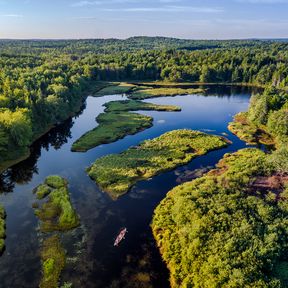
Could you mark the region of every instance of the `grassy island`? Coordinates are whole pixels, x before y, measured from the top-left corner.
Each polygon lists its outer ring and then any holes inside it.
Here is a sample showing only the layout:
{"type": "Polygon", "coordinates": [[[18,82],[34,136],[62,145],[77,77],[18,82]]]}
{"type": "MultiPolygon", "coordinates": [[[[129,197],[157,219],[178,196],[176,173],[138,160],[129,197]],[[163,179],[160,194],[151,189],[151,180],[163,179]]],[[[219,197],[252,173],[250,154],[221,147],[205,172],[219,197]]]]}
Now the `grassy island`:
{"type": "Polygon", "coordinates": [[[121,94],[125,94],[131,92],[131,90],[135,87],[133,84],[129,84],[124,82],[119,83],[115,83],[111,82],[105,86],[103,84],[103,88],[98,90],[96,93],[93,93],[93,96],[100,97],[110,95],[121,94]]]}
{"type": "Polygon", "coordinates": [[[159,137],[151,140],[146,140],[138,146],[130,148],[126,151],[120,154],[106,156],[99,159],[88,169],[89,176],[98,184],[101,189],[110,194],[112,198],[116,198],[125,193],[137,182],[141,180],[147,179],[161,172],[167,171],[179,166],[187,163],[197,156],[202,155],[212,150],[221,148],[227,145],[227,140],[221,137],[210,135],[201,132],[185,130],[177,130],[166,133],[159,137]]]}
{"type": "Polygon", "coordinates": [[[79,224],[79,218],[70,201],[69,192],[67,187],[68,183],[67,181],[59,176],[50,176],[46,178],[45,183],[37,187],[35,191],[38,199],[48,199],[43,203],[36,203],[40,205],[34,212],[41,221],[40,230],[43,232],[60,231],[64,231],[69,230],[78,226],[79,224]]]}
{"type": "Polygon", "coordinates": [[[89,150],[100,145],[114,142],[128,135],[132,135],[138,132],[146,129],[152,127],[153,119],[152,117],[147,116],[135,113],[123,112],[113,112],[109,113],[103,113],[98,116],[96,120],[100,124],[96,128],[86,133],[73,143],[71,150],[75,152],[84,152],[89,150]]]}
{"type": "Polygon", "coordinates": [[[5,236],[5,220],[6,214],[4,209],[0,204],[0,255],[2,254],[5,248],[5,240],[4,242],[5,236]]]}
{"type": "Polygon", "coordinates": [[[218,167],[202,177],[174,188],[159,205],[155,211],[152,224],[153,233],[165,261],[170,271],[170,277],[171,287],[268,287],[287,287],[288,281],[287,265],[288,239],[287,221],[288,215],[288,181],[287,177],[280,176],[267,155],[258,149],[245,149],[233,154],[228,154],[219,162],[218,167]]]}
{"type": "Polygon", "coordinates": [[[158,105],[132,100],[125,100],[121,101],[112,101],[105,104],[105,113],[101,113],[96,119],[99,125],[92,130],[86,133],[73,143],[71,150],[75,152],[85,152],[88,150],[103,144],[111,143],[123,138],[128,135],[133,135],[148,128],[152,127],[153,123],[153,119],[152,117],[136,113],[131,113],[127,111],[146,110],[169,111],[181,111],[181,108],[171,105],[158,105]]]}
{"type": "Polygon", "coordinates": [[[68,180],[56,175],[51,175],[46,178],[43,184],[39,185],[34,191],[38,200],[39,201],[32,204],[35,209],[35,214],[41,222],[40,225],[40,231],[45,235],[49,232],[49,237],[44,239],[41,249],[42,275],[40,286],[40,288],[57,288],[60,276],[61,273],[65,265],[66,259],[66,253],[61,243],[59,231],[68,231],[79,226],[80,223],[78,215],[72,206],[69,195],[68,186],[68,180]]]}
{"type": "Polygon", "coordinates": [[[121,101],[112,101],[105,104],[103,105],[106,107],[105,112],[127,111],[134,111],[145,110],[152,111],[150,110],[161,111],[168,111],[166,112],[173,111],[181,111],[181,108],[177,106],[171,105],[161,105],[134,100],[123,100],[121,101]]]}
{"type": "Polygon", "coordinates": [[[187,89],[175,87],[173,88],[166,87],[163,87],[159,88],[144,88],[138,89],[134,91],[129,95],[129,99],[140,100],[151,98],[166,96],[177,96],[181,95],[198,94],[205,92],[205,90],[201,88],[187,88],[187,89]]]}

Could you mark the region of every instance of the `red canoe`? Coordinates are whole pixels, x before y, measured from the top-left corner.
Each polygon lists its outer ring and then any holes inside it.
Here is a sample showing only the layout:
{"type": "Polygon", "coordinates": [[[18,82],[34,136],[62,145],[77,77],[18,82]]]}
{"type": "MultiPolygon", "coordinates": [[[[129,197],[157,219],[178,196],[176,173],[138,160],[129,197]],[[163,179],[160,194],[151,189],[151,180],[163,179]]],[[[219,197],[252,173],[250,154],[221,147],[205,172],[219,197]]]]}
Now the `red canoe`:
{"type": "Polygon", "coordinates": [[[125,236],[128,231],[127,232],[127,228],[122,228],[120,232],[116,239],[115,238],[114,246],[118,246],[119,243],[124,239],[125,239],[125,236]]]}

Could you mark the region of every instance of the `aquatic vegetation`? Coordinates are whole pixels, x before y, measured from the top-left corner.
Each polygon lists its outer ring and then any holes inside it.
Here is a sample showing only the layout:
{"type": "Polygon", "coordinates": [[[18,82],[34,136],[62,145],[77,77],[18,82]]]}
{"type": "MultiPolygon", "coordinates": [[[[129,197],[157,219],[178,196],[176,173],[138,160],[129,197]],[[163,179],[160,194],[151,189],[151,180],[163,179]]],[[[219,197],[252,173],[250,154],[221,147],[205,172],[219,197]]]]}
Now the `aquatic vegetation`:
{"type": "Polygon", "coordinates": [[[47,177],[44,184],[40,185],[36,190],[36,194],[38,199],[48,198],[44,203],[37,203],[39,207],[35,209],[35,213],[40,220],[41,220],[40,229],[43,232],[60,231],[64,231],[69,230],[78,226],[79,224],[79,218],[71,203],[67,186],[68,184],[67,180],[55,175],[47,177]]]}
{"type": "Polygon", "coordinates": [[[68,184],[67,180],[57,175],[52,175],[47,177],[46,176],[45,183],[45,184],[51,187],[52,188],[59,188],[67,186],[68,184]]]}
{"type": "Polygon", "coordinates": [[[136,147],[132,147],[120,154],[109,155],[96,160],[92,166],[87,169],[89,175],[99,186],[103,190],[109,193],[114,199],[125,193],[138,181],[147,179],[157,174],[187,163],[197,156],[202,155],[212,150],[221,148],[227,146],[228,142],[222,137],[215,136],[195,131],[185,130],[177,130],[166,133],[159,137],[154,139],[145,141],[136,147]]]}
{"type": "Polygon", "coordinates": [[[287,276],[282,278],[283,267],[287,267],[288,213],[287,197],[288,189],[280,185],[278,188],[269,180],[275,168],[270,165],[264,152],[257,149],[244,149],[232,154],[226,154],[214,170],[202,177],[174,188],[159,205],[155,211],[152,224],[153,233],[165,261],[170,271],[170,277],[171,287],[287,287],[287,276]],[[269,185],[263,185],[266,181],[269,185]]]}
{"type": "Polygon", "coordinates": [[[92,95],[95,96],[100,97],[102,96],[120,94],[124,94],[128,93],[135,87],[133,84],[129,84],[124,82],[119,83],[115,83],[111,82],[109,85],[100,90],[94,94],[92,95]]]}
{"type": "Polygon", "coordinates": [[[261,143],[267,145],[274,145],[275,143],[275,139],[267,132],[262,128],[262,129],[258,127],[254,124],[249,122],[247,119],[247,112],[241,112],[234,116],[234,121],[230,123],[229,124],[228,129],[234,134],[242,140],[248,143],[249,144],[254,144],[261,143]]]}
{"type": "Polygon", "coordinates": [[[42,274],[43,272],[42,278],[40,284],[40,288],[55,288],[59,287],[58,285],[60,276],[63,269],[65,265],[66,259],[66,254],[64,249],[61,244],[60,239],[58,235],[54,235],[44,240],[41,250],[42,274]]]}
{"type": "Polygon", "coordinates": [[[40,200],[44,198],[48,195],[49,195],[52,190],[51,189],[48,185],[44,184],[42,184],[38,186],[34,191],[35,195],[36,193],[37,199],[39,199],[40,200]]]}
{"type": "Polygon", "coordinates": [[[5,220],[6,214],[4,209],[0,204],[0,255],[2,254],[5,248],[5,220]]]}
{"type": "Polygon", "coordinates": [[[43,184],[39,185],[34,191],[39,201],[34,203],[33,207],[35,210],[35,214],[41,222],[40,223],[40,230],[44,235],[49,232],[49,238],[44,239],[41,249],[42,275],[40,286],[40,288],[57,288],[59,283],[59,279],[66,262],[66,254],[60,240],[60,236],[58,231],[67,231],[77,227],[80,223],[78,215],[72,206],[69,195],[68,186],[68,181],[65,179],[57,175],[51,175],[46,178],[43,184]]]}
{"type": "Polygon", "coordinates": [[[105,104],[103,105],[106,107],[105,112],[126,111],[133,111],[146,110],[167,111],[181,111],[181,108],[177,106],[171,105],[159,105],[151,103],[141,102],[143,101],[131,100],[123,100],[121,101],[112,101],[105,104]]]}
{"type": "Polygon", "coordinates": [[[109,113],[103,113],[98,116],[96,120],[100,124],[96,128],[86,133],[73,143],[71,150],[77,152],[84,152],[89,150],[102,144],[111,143],[123,138],[128,135],[132,135],[138,132],[148,128],[152,127],[153,123],[153,118],[148,116],[135,113],[123,112],[111,112],[109,113]]]}
{"type": "Polygon", "coordinates": [[[136,90],[128,96],[130,99],[139,100],[151,98],[165,96],[176,96],[183,95],[198,94],[203,93],[206,91],[204,89],[198,88],[186,88],[188,89],[173,87],[175,88],[163,87],[161,88],[150,88],[138,89],[136,90]]]}

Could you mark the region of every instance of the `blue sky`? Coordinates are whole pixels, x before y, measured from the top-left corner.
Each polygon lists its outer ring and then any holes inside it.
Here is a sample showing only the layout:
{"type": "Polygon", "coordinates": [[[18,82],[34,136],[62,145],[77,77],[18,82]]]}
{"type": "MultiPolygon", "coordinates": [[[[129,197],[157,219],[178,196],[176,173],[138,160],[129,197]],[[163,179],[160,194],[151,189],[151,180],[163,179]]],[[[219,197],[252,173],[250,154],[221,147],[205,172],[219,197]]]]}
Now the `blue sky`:
{"type": "Polygon", "coordinates": [[[0,38],[108,38],[112,37],[119,38],[125,38],[137,35],[145,35],[152,36],[156,35],[195,39],[269,38],[288,38],[288,0],[184,0],[99,0],[95,1],[67,0],[0,0],[0,38]]]}

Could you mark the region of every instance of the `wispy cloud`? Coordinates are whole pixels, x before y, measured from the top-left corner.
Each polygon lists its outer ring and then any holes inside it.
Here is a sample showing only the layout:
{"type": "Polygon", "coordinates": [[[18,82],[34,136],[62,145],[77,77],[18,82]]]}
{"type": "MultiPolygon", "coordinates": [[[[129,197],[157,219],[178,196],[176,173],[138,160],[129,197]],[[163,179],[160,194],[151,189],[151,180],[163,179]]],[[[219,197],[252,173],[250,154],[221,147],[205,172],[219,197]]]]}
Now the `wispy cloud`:
{"type": "Polygon", "coordinates": [[[173,13],[182,12],[205,13],[219,13],[224,12],[224,10],[220,8],[203,7],[183,6],[165,6],[161,7],[141,7],[121,8],[104,8],[101,10],[111,12],[117,11],[124,12],[169,12],[173,13]]]}
{"type": "Polygon", "coordinates": [[[71,5],[73,7],[79,7],[90,6],[103,4],[99,1],[78,1],[80,2],[76,2],[71,5]]]}
{"type": "MultiPolygon", "coordinates": [[[[113,4],[134,3],[138,1],[134,0],[110,0],[102,1],[104,0],[101,0],[97,1],[80,1],[76,2],[71,5],[73,7],[82,7],[91,6],[100,5],[109,4],[113,4]]],[[[176,1],[178,0],[173,0],[176,1]]],[[[168,1],[170,0],[166,0],[168,1]]]]}
{"type": "Polygon", "coordinates": [[[1,15],[0,16],[0,17],[4,17],[17,18],[21,18],[25,16],[18,14],[3,14],[1,15]]]}

